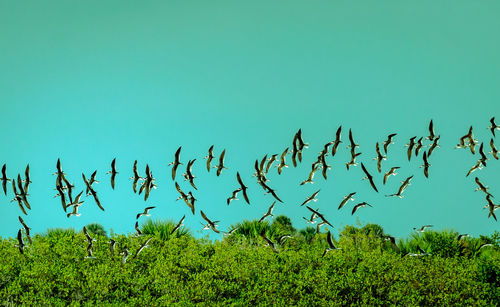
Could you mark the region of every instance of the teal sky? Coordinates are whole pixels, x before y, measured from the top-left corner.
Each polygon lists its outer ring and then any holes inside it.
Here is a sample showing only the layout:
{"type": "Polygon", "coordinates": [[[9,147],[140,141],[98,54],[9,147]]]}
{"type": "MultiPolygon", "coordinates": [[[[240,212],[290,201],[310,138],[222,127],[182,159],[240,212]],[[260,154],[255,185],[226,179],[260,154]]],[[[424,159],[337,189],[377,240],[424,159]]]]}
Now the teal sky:
{"type": "MultiPolygon", "coordinates": [[[[96,221],[120,233],[134,232],[135,215],[147,206],[156,206],[151,218],[179,220],[186,213],[185,224],[200,236],[200,208],[224,230],[242,219],[258,219],[273,201],[252,178],[254,161],[288,148],[297,129],[302,128],[304,140],[310,144],[299,167],[285,169],[280,177],[274,168],[267,177],[285,203],[276,205],[274,214],[288,214],[298,229],[307,226],[301,217],[310,215],[307,209],[299,206],[305,198],[321,187],[317,203],[313,203],[337,228],[347,224],[372,222],[382,225],[387,232],[398,237],[409,235],[413,227],[431,223],[437,229],[450,228],[473,235],[492,233],[500,225],[486,214],[484,194],[475,191],[474,176],[490,186],[490,192],[500,198],[500,161],[490,158],[487,167],[466,178],[465,174],[479,157],[454,147],[472,124],[475,136],[487,146],[492,135],[486,128],[492,115],[500,122],[500,34],[499,1],[420,1],[412,3],[397,1],[122,1],[0,1],[0,117],[2,122],[0,164],[6,163],[8,177],[18,176],[29,162],[33,184],[29,187],[32,209],[24,219],[36,234],[52,227],[77,227],[96,221]],[[57,158],[78,192],[85,187],[80,176],[98,170],[96,189],[106,212],[101,212],[89,196],[79,210],[82,216],[67,219],[54,193],[57,158]],[[173,160],[175,150],[182,145],[181,162],[195,159],[197,211],[194,217],[184,203],[178,200],[167,164],[173,160]],[[432,117],[442,145],[430,157],[430,179],[423,177],[421,155],[408,163],[404,146],[412,136],[427,136],[427,125],[432,117]],[[301,185],[323,145],[333,139],[338,125],[343,127],[343,142],[337,155],[326,159],[332,167],[325,182],[318,171],[313,185],[301,185]],[[133,193],[129,178],[136,158],[142,175],[148,162],[159,185],[147,201],[133,193]],[[374,161],[376,141],[382,142],[389,133],[398,133],[383,165],[383,173],[393,166],[401,166],[400,172],[383,186],[374,161]],[[351,158],[346,146],[349,127],[360,146],[359,162],[364,162],[375,177],[380,193],[373,192],[359,166],[347,172],[344,164],[351,158]],[[217,157],[225,147],[227,170],[219,177],[206,171],[203,158],[213,143],[217,157]],[[226,206],[226,199],[237,186],[236,170],[249,188],[250,206],[240,199],[226,206]],[[410,175],[415,175],[403,199],[383,197],[397,191],[401,181],[410,175]],[[117,157],[117,189],[111,190],[108,172],[112,158],[117,157]],[[356,199],[338,212],[337,208],[344,195],[357,190],[356,199]],[[367,200],[374,208],[363,208],[351,217],[353,204],[367,200]]],[[[9,188],[8,196],[0,195],[0,237],[15,236],[20,226],[16,216],[22,215],[9,188]]],[[[186,167],[180,166],[177,179],[185,190],[192,190],[181,176],[186,167]]]]}

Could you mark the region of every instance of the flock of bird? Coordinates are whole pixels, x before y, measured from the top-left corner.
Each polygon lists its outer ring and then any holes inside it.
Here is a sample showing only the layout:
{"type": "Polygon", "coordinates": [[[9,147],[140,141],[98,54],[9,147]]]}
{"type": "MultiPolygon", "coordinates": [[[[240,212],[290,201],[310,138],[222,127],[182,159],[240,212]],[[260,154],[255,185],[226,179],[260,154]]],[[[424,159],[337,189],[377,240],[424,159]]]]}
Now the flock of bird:
{"type": "MultiPolygon", "coordinates": [[[[259,223],[271,216],[276,202],[283,202],[274,189],[269,186],[267,176],[275,161],[278,175],[282,174],[284,168],[288,167],[286,157],[291,151],[291,161],[294,167],[302,162],[303,150],[309,146],[303,141],[301,128],[294,135],[291,148],[287,147],[280,155],[276,154],[255,160],[253,176],[266,194],[270,194],[275,200],[261,218],[259,223]]],[[[53,197],[59,197],[66,217],[79,216],[78,208],[86,201],[82,200],[83,190],[73,197],[75,185],[71,184],[62,168],[60,158],[56,165],[56,180],[55,189],[58,193],[53,197]]],[[[439,145],[440,136],[435,134],[432,119],[428,127],[429,133],[428,137],[411,137],[405,146],[408,160],[419,155],[422,150],[422,165],[424,176],[428,178],[430,166],[429,159],[434,151],[439,145]],[[424,140],[429,140],[428,146],[424,145],[424,140]]],[[[4,163],[0,180],[5,196],[8,190],[7,182],[11,182],[13,197],[12,202],[17,202],[22,213],[26,215],[31,206],[28,200],[30,180],[29,163],[26,167],[23,179],[19,173],[16,179],[7,177],[5,164],[4,163]]],[[[321,170],[322,177],[326,180],[330,167],[327,163],[327,156],[334,157],[342,140],[342,125],[337,130],[333,141],[326,143],[316,159],[312,164],[310,174],[299,185],[313,183],[316,171],[321,170]]],[[[147,200],[152,190],[157,188],[151,169],[146,165],[144,177],[139,174],[136,160],[133,165],[132,188],[134,193],[144,194],[144,200],[147,200]]],[[[196,199],[192,191],[185,192],[176,180],[177,170],[182,163],[180,158],[182,146],[175,151],[174,161],[170,163],[172,180],[179,195],[178,200],[182,199],[194,216],[196,199]]],[[[382,175],[382,162],[386,160],[389,148],[397,134],[392,132],[382,144],[382,150],[378,141],[375,146],[377,171],[382,175]]],[[[217,165],[211,165],[215,157],[213,144],[205,157],[207,171],[216,168],[216,176],[220,176],[226,168],[224,162],[226,150],[224,149],[219,156],[217,165]]],[[[91,196],[99,209],[104,210],[94,186],[97,173],[97,169],[88,178],[82,173],[86,197],[91,196]]],[[[494,211],[500,207],[493,202],[493,195],[488,191],[489,187],[483,184],[478,177],[474,177],[478,187],[475,191],[483,191],[487,202],[488,216],[498,220],[494,211]]],[[[472,125],[466,134],[460,138],[456,148],[467,149],[474,155],[479,141],[474,138],[472,125]]],[[[235,172],[238,186],[227,199],[227,206],[238,197],[241,192],[245,202],[250,204],[246,186],[239,172],[235,172]]],[[[358,165],[356,160],[362,153],[356,151],[359,146],[355,141],[351,129],[349,129],[348,136],[351,158],[346,164],[347,171],[358,165]]],[[[323,225],[333,226],[318,209],[306,206],[311,213],[311,218],[303,217],[306,223],[315,224],[317,219],[321,220],[316,229],[318,233],[323,225]]],[[[23,232],[31,244],[30,229],[19,215],[19,220],[22,226],[17,235],[19,252],[23,253],[25,247],[23,232]]],[[[488,158],[484,150],[484,145],[481,141],[478,151],[480,157],[465,175],[469,176],[472,172],[486,167],[488,158]]],[[[494,137],[489,142],[491,150],[488,154],[498,161],[499,152],[494,145],[495,130],[500,130],[493,117],[488,128],[494,137]]],[[[185,173],[181,176],[196,190],[195,177],[192,172],[192,167],[196,159],[187,161],[185,173]]],[[[203,229],[210,229],[216,233],[221,233],[217,228],[218,221],[211,219],[200,209],[201,216],[205,221],[203,229]]],[[[413,174],[402,181],[396,192],[385,196],[403,198],[403,193],[410,184],[413,174]]],[[[137,214],[135,224],[136,236],[143,236],[139,226],[139,217],[150,216],[150,212],[156,206],[150,206],[137,214]]],[[[367,180],[374,191],[379,193],[373,176],[362,161],[360,167],[366,176],[361,180],[367,180]]],[[[88,242],[86,258],[93,258],[92,248],[94,240],[84,226],[83,231],[88,242]]],[[[118,173],[115,158],[111,163],[110,178],[111,188],[115,189],[115,179],[118,173]]],[[[384,186],[390,177],[397,175],[398,166],[393,166],[382,176],[384,186]]],[[[354,199],[356,192],[351,192],[343,198],[338,207],[338,211],[354,199]]],[[[359,209],[373,206],[364,200],[352,207],[351,215],[355,214],[359,209]]],[[[323,257],[327,252],[338,249],[334,246],[330,231],[326,234],[329,248],[324,251],[323,257]]],[[[260,235],[271,249],[276,252],[275,243],[269,239],[264,230],[260,235]]],[[[319,189],[303,201],[300,207],[318,199],[319,189]]],[[[126,262],[129,252],[127,247],[122,247],[122,266],[126,262]]],[[[134,258],[147,246],[152,237],[148,237],[136,252],[134,258]]],[[[184,215],[171,233],[175,233],[181,227],[186,216],[184,215]]],[[[114,255],[115,241],[110,239],[110,252],[114,255]]],[[[433,225],[425,225],[414,230],[422,232],[433,225]]],[[[281,244],[288,236],[281,236],[276,243],[281,244]]],[[[424,251],[409,256],[427,255],[424,251]]],[[[233,229],[223,234],[232,234],[237,229],[233,229]]],[[[395,245],[393,236],[388,238],[395,245]]]]}

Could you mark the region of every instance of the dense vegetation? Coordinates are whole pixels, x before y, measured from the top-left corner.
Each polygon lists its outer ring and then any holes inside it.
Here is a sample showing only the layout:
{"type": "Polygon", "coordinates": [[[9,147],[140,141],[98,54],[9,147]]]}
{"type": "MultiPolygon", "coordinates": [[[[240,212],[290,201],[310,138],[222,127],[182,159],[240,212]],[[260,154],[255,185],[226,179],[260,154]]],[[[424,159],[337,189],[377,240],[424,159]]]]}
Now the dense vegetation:
{"type": "Polygon", "coordinates": [[[35,235],[22,254],[15,246],[18,241],[12,238],[0,240],[0,301],[5,305],[157,305],[183,305],[202,302],[207,305],[267,305],[271,304],[286,305],[296,304],[312,306],[352,305],[460,305],[493,306],[500,302],[500,232],[476,238],[467,237],[457,241],[458,233],[451,231],[427,231],[396,242],[398,246],[392,245],[379,225],[369,224],[363,227],[345,226],[334,244],[342,249],[331,251],[322,257],[323,252],[327,246],[325,233],[316,233],[315,228],[295,229],[287,217],[281,216],[271,222],[244,221],[234,226],[236,230],[219,241],[194,238],[185,227],[171,235],[175,222],[149,221],[142,226],[143,236],[107,234],[98,224],[87,228],[95,239],[93,258],[85,258],[87,242],[82,232],[71,229],[53,229],[42,235],[35,235]],[[263,228],[274,242],[284,235],[292,235],[275,245],[279,253],[273,252],[259,235],[263,228]],[[152,235],[151,243],[134,260],[133,257],[140,245],[152,235]],[[409,252],[416,252],[417,246],[432,255],[418,257],[404,256],[409,252]],[[131,254],[122,267],[120,251],[126,246],[131,254]],[[108,242],[111,237],[118,242],[112,256],[108,242]],[[485,242],[493,245],[479,248],[485,242]]]}

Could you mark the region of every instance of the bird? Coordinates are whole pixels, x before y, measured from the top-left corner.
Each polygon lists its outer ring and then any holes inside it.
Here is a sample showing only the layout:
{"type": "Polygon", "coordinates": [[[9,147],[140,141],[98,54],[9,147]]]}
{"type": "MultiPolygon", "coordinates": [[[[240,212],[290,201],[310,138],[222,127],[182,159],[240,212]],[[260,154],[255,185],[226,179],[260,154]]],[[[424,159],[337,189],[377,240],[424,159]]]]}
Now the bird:
{"type": "Polygon", "coordinates": [[[482,166],[481,160],[478,160],[476,164],[471,167],[471,168],[466,175],[467,178],[472,172],[473,172],[479,169],[480,171],[482,168],[481,164],[482,166]]]}
{"type": "Polygon", "coordinates": [[[88,182],[91,187],[93,183],[98,183],[100,182],[95,179],[96,177],[97,170],[92,173],[90,178],[88,182]]]}
{"type": "Polygon", "coordinates": [[[487,191],[490,188],[486,186],[481,183],[478,177],[475,177],[475,181],[478,186],[479,187],[474,190],[476,191],[481,190],[483,192],[487,195],[493,196],[487,191]]]}
{"type": "Polygon", "coordinates": [[[484,243],[480,245],[478,249],[479,250],[480,250],[485,247],[495,246],[493,244],[489,243],[484,243]]]}
{"type": "Polygon", "coordinates": [[[26,225],[24,221],[21,217],[22,216],[18,216],[18,218],[20,222],[24,228],[24,229],[26,236],[28,239],[31,245],[32,241],[30,234],[30,229],[32,228],[30,228],[26,225]]]}
{"type": "Polygon", "coordinates": [[[336,137],[333,144],[332,149],[332,156],[335,156],[339,144],[342,143],[341,138],[341,134],[342,126],[339,126],[339,127],[336,132],[336,137]]]}
{"type": "Polygon", "coordinates": [[[18,241],[18,245],[15,246],[18,247],[21,254],[25,253],[24,252],[25,245],[23,240],[22,237],[22,233],[20,228],[18,231],[17,237],[18,241]]]}
{"type": "Polygon", "coordinates": [[[363,203],[359,203],[353,207],[351,214],[352,216],[359,208],[368,206],[371,207],[372,207],[371,205],[366,202],[361,202],[363,203]]]}
{"type": "Polygon", "coordinates": [[[428,170],[431,165],[431,164],[428,163],[427,156],[426,152],[424,150],[423,156],[423,160],[424,164],[423,164],[419,167],[423,167],[424,169],[424,174],[427,179],[428,177],[428,170]]]}
{"type": "Polygon", "coordinates": [[[112,239],[111,238],[109,242],[106,243],[110,244],[110,252],[113,257],[114,255],[114,251],[116,243],[116,241],[112,239]]]}
{"type": "Polygon", "coordinates": [[[244,198],[248,205],[249,203],[250,205],[249,199],[247,193],[247,191],[248,187],[244,185],[244,184],[238,171],[237,173],[237,180],[240,185],[241,190],[244,198]]]}
{"type": "Polygon", "coordinates": [[[182,164],[179,159],[180,159],[180,154],[182,146],[181,146],[176,150],[175,154],[174,161],[168,164],[169,165],[173,165],[172,168],[172,180],[175,180],[176,175],[176,171],[179,165],[182,164]]]}
{"type": "Polygon", "coordinates": [[[96,241],[96,239],[91,237],[89,234],[87,229],[86,226],[83,226],[83,232],[88,242],[91,243],[95,241],[96,241]]]}
{"type": "Polygon", "coordinates": [[[499,158],[499,151],[496,149],[493,138],[490,141],[490,146],[492,150],[489,152],[488,153],[493,155],[493,156],[497,161],[499,158]]]}
{"type": "Polygon", "coordinates": [[[418,156],[420,149],[424,146],[422,142],[423,137],[420,137],[417,142],[415,148],[415,156],[418,156]]]}
{"type": "Polygon", "coordinates": [[[459,241],[464,238],[467,237],[469,237],[469,234],[460,234],[459,236],[458,234],[457,241],[459,241]]]}
{"type": "Polygon", "coordinates": [[[319,189],[310,196],[307,198],[306,199],[301,205],[302,206],[310,202],[311,201],[317,201],[317,199],[315,197],[319,194],[320,190],[321,189],[319,189]]]}
{"type": "Polygon", "coordinates": [[[297,165],[297,155],[298,151],[297,144],[297,137],[298,137],[297,133],[296,133],[293,140],[292,147],[292,151],[291,153],[292,163],[295,168],[297,165]]]}
{"type": "Polygon", "coordinates": [[[387,154],[388,147],[390,144],[394,144],[393,139],[397,134],[398,133],[391,133],[393,134],[389,134],[386,141],[383,142],[383,147],[386,154],[387,154]]]}
{"type": "Polygon", "coordinates": [[[265,195],[266,194],[270,194],[277,200],[282,203],[284,202],[279,198],[274,189],[272,189],[267,185],[263,182],[260,182],[260,183],[266,191],[265,195]]]}
{"type": "Polygon", "coordinates": [[[211,145],[211,146],[208,151],[208,155],[203,158],[206,159],[207,159],[206,165],[208,173],[209,172],[210,172],[211,165],[210,164],[214,157],[213,152],[214,145],[211,145]]]}
{"type": "Polygon", "coordinates": [[[416,144],[415,141],[416,136],[415,136],[411,138],[410,139],[409,143],[405,145],[405,147],[407,146],[408,148],[407,153],[408,161],[412,160],[411,159],[411,155],[413,150],[413,148],[415,145],[416,144]]]}
{"type": "Polygon", "coordinates": [[[332,227],[334,226],[329,222],[326,219],[323,214],[319,213],[319,211],[315,210],[308,206],[306,206],[309,210],[317,215],[317,217],[318,217],[324,222],[328,225],[332,227]]]}
{"type": "Polygon", "coordinates": [[[17,179],[17,183],[19,190],[19,195],[23,203],[27,209],[31,210],[31,207],[27,199],[28,194],[26,192],[23,187],[21,177],[19,173],[17,179]]]}
{"type": "Polygon", "coordinates": [[[379,174],[381,171],[381,164],[383,160],[386,160],[386,156],[382,155],[380,151],[379,144],[377,141],[376,146],[376,152],[377,156],[373,159],[376,160],[377,160],[377,167],[379,174]]]}
{"type": "Polygon", "coordinates": [[[11,179],[13,192],[14,194],[14,199],[10,200],[12,201],[10,202],[17,201],[20,208],[22,212],[26,215],[27,215],[27,213],[25,209],[24,209],[22,197],[20,194],[18,194],[15,182],[15,178],[11,179]]]}
{"type": "Polygon", "coordinates": [[[96,192],[91,186],[90,182],[88,181],[87,180],[83,172],[82,174],[83,180],[86,185],[87,189],[94,198],[95,201],[99,208],[103,211],[105,211],[101,204],[99,200],[96,192]]]}
{"type": "Polygon", "coordinates": [[[116,158],[114,158],[111,163],[111,171],[110,171],[105,174],[111,174],[111,183],[112,189],[114,189],[115,183],[115,178],[118,173],[116,170],[116,158]]]}
{"type": "Polygon", "coordinates": [[[232,196],[228,198],[227,199],[227,205],[229,205],[232,200],[238,200],[237,195],[237,194],[243,189],[239,188],[237,189],[232,192],[232,196]]]}
{"type": "Polygon", "coordinates": [[[490,195],[486,195],[486,199],[488,203],[488,205],[489,212],[488,219],[492,215],[496,222],[497,220],[496,216],[494,212],[496,208],[495,208],[496,206],[491,199],[491,197],[490,195]]]}
{"type": "Polygon", "coordinates": [[[269,170],[273,163],[277,160],[277,156],[278,156],[277,154],[273,154],[268,160],[267,165],[266,163],[265,173],[267,174],[269,170]]]}
{"type": "Polygon", "coordinates": [[[322,257],[323,257],[329,252],[333,250],[338,250],[342,248],[339,248],[335,247],[334,242],[333,244],[332,236],[330,231],[328,231],[327,236],[327,242],[329,246],[329,248],[326,248],[323,253],[322,257]]]}
{"type": "Polygon", "coordinates": [[[64,191],[63,191],[61,186],[57,186],[56,188],[59,194],[55,195],[60,197],[62,206],[64,211],[67,212],[67,206],[64,191]]]}
{"type": "Polygon", "coordinates": [[[289,235],[283,235],[279,237],[278,236],[277,243],[280,245],[282,245],[287,238],[291,238],[293,236],[289,235]]]}
{"type": "Polygon", "coordinates": [[[438,142],[440,138],[440,136],[436,136],[438,137],[435,137],[433,143],[431,144],[427,154],[428,158],[431,155],[435,148],[440,147],[438,144],[438,142]]]}
{"type": "Polygon", "coordinates": [[[73,185],[69,182],[65,176],[62,177],[64,178],[62,178],[66,186],[62,188],[64,191],[64,188],[67,190],[67,193],[70,205],[71,205],[72,202],[73,204],[72,191],[73,188],[75,186],[73,185]]]}
{"type": "Polygon", "coordinates": [[[196,178],[192,173],[192,166],[196,160],[196,159],[192,160],[189,160],[187,165],[186,168],[186,173],[183,174],[184,178],[189,181],[192,187],[196,190],[197,190],[197,188],[194,182],[194,178],[196,178]]]}
{"type": "Polygon", "coordinates": [[[136,238],[138,236],[142,236],[143,234],[140,228],[139,227],[139,223],[137,220],[134,227],[136,231],[136,236],[135,234],[136,238]]]}
{"type": "Polygon", "coordinates": [[[216,174],[218,177],[221,173],[223,169],[227,169],[224,165],[225,149],[224,149],[219,157],[219,164],[216,166],[213,167],[217,168],[217,172],[216,174]]]}
{"type": "Polygon", "coordinates": [[[183,216],[180,220],[178,224],[174,227],[170,233],[171,236],[175,231],[177,231],[182,225],[183,227],[183,222],[185,218],[185,215],[183,215],[183,216]]]}
{"type": "Polygon", "coordinates": [[[401,167],[391,167],[391,169],[389,171],[384,174],[383,183],[385,185],[388,178],[392,175],[397,175],[397,173],[395,171],[401,167]]]}
{"type": "Polygon", "coordinates": [[[357,147],[359,147],[359,144],[356,144],[353,138],[352,132],[350,128],[349,131],[349,137],[350,145],[347,146],[347,148],[351,148],[351,150],[352,150],[357,147]]]}
{"type": "Polygon", "coordinates": [[[314,162],[312,165],[312,169],[310,173],[309,174],[308,178],[306,180],[302,181],[300,185],[303,185],[307,183],[314,183],[313,181],[314,175],[317,170],[319,166],[317,162],[314,162]]]}
{"type": "Polygon", "coordinates": [[[275,216],[272,213],[272,211],[276,203],[276,201],[274,201],[271,205],[267,211],[261,218],[259,221],[260,222],[262,222],[266,217],[271,216],[275,216]]]}
{"type": "Polygon", "coordinates": [[[490,130],[492,133],[494,137],[496,137],[495,134],[495,130],[500,130],[500,126],[498,126],[495,122],[495,117],[492,117],[490,120],[491,126],[490,126],[486,129],[490,129],[490,130]]]}
{"type": "Polygon", "coordinates": [[[152,236],[148,238],[145,241],[136,252],[132,259],[135,259],[143,249],[149,246],[148,244],[153,237],[152,236]]]}
{"type": "Polygon", "coordinates": [[[429,140],[429,141],[433,141],[436,136],[434,132],[433,122],[432,118],[431,121],[430,121],[428,129],[429,129],[429,136],[428,136],[425,138],[429,140]]]}
{"type": "Polygon", "coordinates": [[[3,190],[5,195],[7,195],[7,182],[11,181],[11,179],[7,178],[6,171],[6,165],[5,163],[2,167],[2,178],[0,178],[1,182],[2,180],[2,184],[3,190]]]}
{"type": "Polygon", "coordinates": [[[299,129],[297,133],[298,150],[297,151],[299,162],[302,162],[302,151],[303,149],[308,147],[308,144],[304,142],[302,138],[301,129],[299,129]]]}
{"type": "Polygon", "coordinates": [[[425,229],[431,227],[433,227],[433,225],[424,225],[419,228],[414,227],[413,230],[414,230],[418,232],[425,232],[425,229]]]}
{"type": "Polygon", "coordinates": [[[367,175],[362,180],[368,179],[373,189],[377,192],[379,192],[378,191],[373,180],[373,178],[369,172],[367,170],[362,162],[361,161],[361,165],[363,172],[367,175]]]}
{"type": "Polygon", "coordinates": [[[191,210],[194,216],[195,212],[195,209],[194,204],[190,202],[187,194],[183,192],[177,182],[175,182],[175,184],[176,188],[180,195],[180,197],[176,200],[183,199],[186,204],[191,210]]]}
{"type": "Polygon", "coordinates": [[[403,257],[406,256],[414,257],[427,256],[432,254],[428,253],[423,250],[417,245],[417,247],[418,253],[408,253],[403,256],[403,257]]]}
{"type": "Polygon", "coordinates": [[[272,252],[278,253],[278,251],[276,250],[274,242],[271,241],[267,236],[265,232],[265,229],[262,229],[261,233],[260,231],[260,236],[266,241],[268,246],[274,251],[272,252]]]}
{"type": "MultiPolygon", "coordinates": [[[[319,217],[314,212],[310,215],[312,216],[308,219],[305,217],[302,218],[306,221],[306,223],[310,224],[314,224],[318,222],[314,220],[319,217]]],[[[314,210],[317,211],[320,209],[318,208],[316,209],[314,210]]]]}
{"type": "Polygon", "coordinates": [[[357,193],[355,192],[351,192],[351,193],[344,197],[339,206],[338,209],[339,210],[350,200],[354,201],[354,197],[353,196],[357,193]]]}
{"type": "Polygon", "coordinates": [[[127,248],[125,247],[121,253],[119,254],[124,256],[122,257],[121,261],[121,266],[123,267],[125,265],[129,255],[129,252],[127,248]]]}
{"type": "Polygon", "coordinates": [[[351,165],[356,167],[357,165],[357,163],[355,161],[356,157],[357,157],[362,154],[361,152],[357,153],[355,153],[355,149],[353,148],[351,148],[351,159],[350,161],[346,163],[346,167],[348,171],[351,165]]]}
{"type": "Polygon", "coordinates": [[[317,224],[316,225],[316,233],[319,234],[320,232],[320,230],[321,226],[326,225],[326,222],[322,221],[324,222],[321,222],[317,224]]]}
{"type": "Polygon", "coordinates": [[[484,152],[483,147],[483,142],[481,142],[479,150],[479,153],[481,157],[479,160],[484,167],[486,167],[486,161],[488,160],[484,152]]]}
{"type": "Polygon", "coordinates": [[[403,198],[403,196],[402,194],[407,187],[409,184],[410,186],[410,181],[413,177],[413,175],[411,175],[403,181],[402,180],[402,184],[399,188],[397,193],[389,195],[385,195],[388,197],[394,196],[398,196],[399,198],[403,198]]]}
{"type": "Polygon", "coordinates": [[[327,170],[331,168],[326,162],[326,152],[325,154],[320,156],[322,172],[323,177],[326,181],[327,177],[327,170]]]}
{"type": "Polygon", "coordinates": [[[137,184],[139,180],[140,179],[144,179],[140,176],[139,175],[137,167],[137,160],[135,160],[133,166],[133,176],[128,179],[133,179],[133,189],[134,193],[137,193],[137,184]]]}
{"type": "Polygon", "coordinates": [[[65,173],[62,170],[62,168],[61,163],[59,157],[56,164],[56,166],[57,172],[53,173],[53,175],[64,176],[65,173]]]}
{"type": "Polygon", "coordinates": [[[70,218],[68,217],[75,215],[73,216],[78,216],[82,215],[78,213],[78,209],[81,204],[81,203],[79,204],[74,204],[73,207],[73,211],[67,214],[67,218],[70,218]]]}
{"type": "Polygon", "coordinates": [[[217,229],[216,229],[218,221],[211,221],[205,214],[201,209],[200,212],[202,216],[203,219],[208,223],[207,226],[215,232],[218,233],[220,233],[221,232],[217,229]]]}
{"type": "Polygon", "coordinates": [[[280,162],[277,167],[278,173],[279,174],[281,174],[283,168],[288,167],[288,166],[285,161],[285,156],[287,155],[289,148],[287,147],[283,152],[280,157],[280,162]]]}
{"type": "Polygon", "coordinates": [[[144,211],[145,212],[139,213],[136,215],[136,221],[140,217],[144,215],[146,216],[150,216],[150,214],[148,212],[152,209],[157,208],[154,206],[149,206],[151,207],[146,207],[144,211]]]}
{"type": "Polygon", "coordinates": [[[29,185],[31,183],[30,178],[30,168],[28,163],[25,170],[25,180],[23,180],[25,184],[24,185],[24,189],[25,193],[28,193],[29,185]]]}
{"type": "Polygon", "coordinates": [[[396,252],[398,253],[400,252],[400,248],[397,246],[396,242],[395,237],[391,236],[387,236],[384,240],[386,241],[390,241],[391,243],[391,245],[396,252]]]}

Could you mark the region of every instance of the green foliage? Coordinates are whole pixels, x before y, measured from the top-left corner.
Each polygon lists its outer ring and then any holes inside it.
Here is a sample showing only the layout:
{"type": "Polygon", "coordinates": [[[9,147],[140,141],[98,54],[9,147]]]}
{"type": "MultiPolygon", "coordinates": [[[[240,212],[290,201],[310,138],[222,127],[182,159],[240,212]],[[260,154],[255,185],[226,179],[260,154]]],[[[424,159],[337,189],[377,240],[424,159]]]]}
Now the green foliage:
{"type": "Polygon", "coordinates": [[[85,226],[88,232],[91,233],[95,234],[95,235],[107,237],[107,233],[105,229],[101,224],[97,223],[92,223],[85,226]]]}
{"type": "Polygon", "coordinates": [[[167,240],[173,237],[178,238],[182,236],[191,236],[190,230],[182,226],[178,229],[172,234],[172,230],[176,227],[177,223],[169,220],[166,221],[162,220],[156,220],[148,219],[141,225],[141,230],[144,234],[149,235],[153,235],[158,237],[162,240],[167,240]]]}
{"type": "Polygon", "coordinates": [[[220,241],[196,239],[189,235],[168,236],[175,223],[147,220],[142,227],[145,236],[115,235],[111,238],[117,242],[112,254],[107,237],[96,235],[93,250],[95,258],[85,258],[87,242],[82,232],[71,230],[49,230],[45,236],[35,235],[32,244],[27,245],[24,254],[20,254],[14,238],[0,239],[0,301],[5,305],[95,305],[99,306],[120,305],[192,305],[198,303],[205,305],[225,305],[378,306],[384,305],[423,306],[495,306],[500,300],[500,254],[498,234],[476,238],[463,238],[459,243],[453,231],[427,232],[400,241],[401,254],[387,247],[384,230],[375,224],[358,227],[348,226],[341,230],[337,245],[342,248],[322,255],[326,246],[326,233],[316,234],[313,227],[304,229],[293,235],[288,244],[279,244],[277,253],[266,247],[259,233],[264,229],[267,236],[276,241],[282,233],[282,227],[268,222],[247,221],[239,224],[244,228],[220,241]],[[408,251],[414,252],[414,244],[433,254],[426,257],[401,257],[408,251]],[[140,246],[151,236],[150,245],[134,258],[140,246]],[[120,251],[129,250],[127,262],[122,267],[120,251]],[[474,252],[474,246],[489,243],[494,245],[474,252]],[[467,254],[462,251],[466,248],[472,252],[467,254]],[[244,233],[253,239],[246,239],[244,233]]]}

